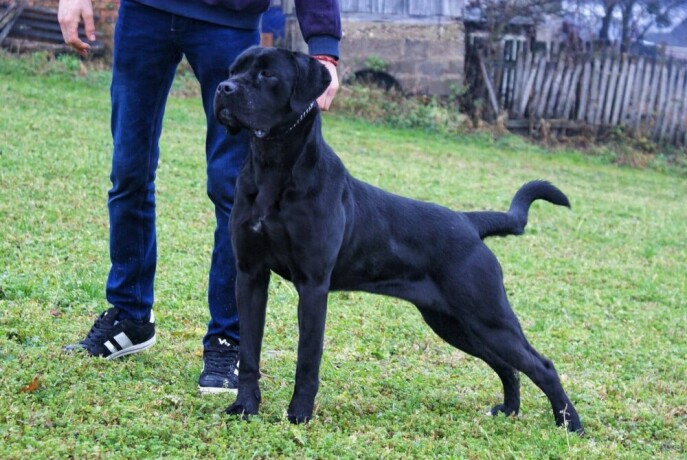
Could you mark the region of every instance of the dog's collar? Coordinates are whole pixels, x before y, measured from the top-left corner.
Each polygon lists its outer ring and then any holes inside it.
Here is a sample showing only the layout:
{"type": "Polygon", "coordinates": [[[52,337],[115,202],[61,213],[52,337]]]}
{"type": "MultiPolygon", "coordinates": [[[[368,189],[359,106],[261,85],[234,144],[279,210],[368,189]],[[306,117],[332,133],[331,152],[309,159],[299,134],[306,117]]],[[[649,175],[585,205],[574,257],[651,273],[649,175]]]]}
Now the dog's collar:
{"type": "Polygon", "coordinates": [[[252,133],[258,138],[268,140],[273,139],[280,138],[285,136],[296,128],[300,124],[302,123],[305,118],[312,110],[315,107],[316,101],[312,101],[302,114],[299,117],[286,131],[277,135],[271,136],[267,136],[265,132],[260,130],[256,130],[252,133]]]}

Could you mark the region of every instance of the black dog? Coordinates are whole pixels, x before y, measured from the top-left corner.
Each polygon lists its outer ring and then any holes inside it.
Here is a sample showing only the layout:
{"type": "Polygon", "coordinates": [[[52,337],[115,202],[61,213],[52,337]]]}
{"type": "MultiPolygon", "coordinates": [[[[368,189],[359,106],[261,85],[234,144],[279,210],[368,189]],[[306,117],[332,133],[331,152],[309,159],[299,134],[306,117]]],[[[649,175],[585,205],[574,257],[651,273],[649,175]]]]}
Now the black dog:
{"type": "Polygon", "coordinates": [[[517,192],[508,212],[458,212],[436,205],[393,195],[353,178],[321,135],[321,117],[314,101],[330,84],[329,72],[318,62],[302,54],[267,48],[253,48],[240,55],[230,68],[229,79],[219,85],[215,99],[215,115],[231,134],[243,129],[250,130],[252,151],[240,173],[231,221],[232,241],[237,260],[237,294],[241,338],[238,398],[226,411],[231,414],[256,415],[260,401],[259,366],[269,282],[271,270],[294,283],[299,295],[298,313],[299,331],[298,356],[294,393],[288,409],[288,420],[298,424],[311,418],[319,381],[328,292],[334,290],[359,290],[402,298],[415,304],[430,327],[446,342],[485,361],[501,377],[505,400],[491,410],[491,414],[518,414],[520,399],[517,371],[523,372],[549,397],[556,423],[580,434],[583,429],[576,410],[563,389],[553,365],[529,344],[506,297],[499,262],[481,239],[494,235],[522,234],[530,205],[539,198],[558,205],[570,206],[564,194],[546,181],[529,182],[517,192]]]}

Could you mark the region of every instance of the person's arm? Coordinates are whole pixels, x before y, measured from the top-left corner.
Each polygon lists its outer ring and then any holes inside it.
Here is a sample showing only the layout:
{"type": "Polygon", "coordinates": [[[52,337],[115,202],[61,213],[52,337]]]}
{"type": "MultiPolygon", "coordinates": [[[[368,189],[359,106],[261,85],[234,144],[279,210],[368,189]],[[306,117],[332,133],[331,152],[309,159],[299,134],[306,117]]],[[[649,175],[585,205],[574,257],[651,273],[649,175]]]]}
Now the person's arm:
{"type": "Polygon", "coordinates": [[[60,0],[58,10],[58,20],[65,43],[69,45],[73,48],[82,56],[86,56],[90,50],[90,45],[79,38],[78,31],[79,22],[83,19],[86,36],[91,41],[96,41],[93,9],[91,0],[60,0]]]}
{"type": "Polygon", "coordinates": [[[295,0],[296,13],[302,34],[308,46],[309,53],[321,62],[329,71],[332,78],[332,82],[325,92],[317,100],[318,106],[323,110],[328,110],[334,98],[339,87],[338,75],[336,67],[336,63],[339,57],[339,43],[342,35],[341,30],[341,21],[338,0],[295,0]]]}

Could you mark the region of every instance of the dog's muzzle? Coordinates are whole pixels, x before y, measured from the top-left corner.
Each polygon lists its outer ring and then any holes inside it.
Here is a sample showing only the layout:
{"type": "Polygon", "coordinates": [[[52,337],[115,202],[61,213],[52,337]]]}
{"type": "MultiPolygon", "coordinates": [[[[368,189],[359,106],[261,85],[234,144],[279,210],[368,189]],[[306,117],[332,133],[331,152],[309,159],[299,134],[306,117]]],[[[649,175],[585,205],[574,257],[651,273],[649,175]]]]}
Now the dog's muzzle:
{"type": "Polygon", "coordinates": [[[225,80],[218,85],[215,96],[214,102],[215,112],[215,116],[219,123],[226,127],[227,131],[231,134],[236,134],[240,129],[237,120],[232,116],[232,112],[229,108],[228,100],[237,89],[237,84],[229,80],[225,80]]]}

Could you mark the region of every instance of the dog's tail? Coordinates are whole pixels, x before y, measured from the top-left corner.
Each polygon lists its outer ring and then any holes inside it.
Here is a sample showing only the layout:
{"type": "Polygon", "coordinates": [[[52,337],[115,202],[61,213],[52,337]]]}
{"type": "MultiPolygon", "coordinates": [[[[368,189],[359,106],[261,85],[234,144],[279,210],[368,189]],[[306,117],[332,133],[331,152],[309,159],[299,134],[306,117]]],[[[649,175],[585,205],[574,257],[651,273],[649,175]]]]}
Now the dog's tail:
{"type": "Polygon", "coordinates": [[[529,209],[534,200],[542,199],[556,205],[570,207],[569,201],[564,193],[547,181],[537,180],[526,183],[520,188],[515,195],[507,212],[496,212],[492,211],[470,212],[465,213],[477,230],[481,239],[492,236],[522,235],[527,223],[529,209]]]}

